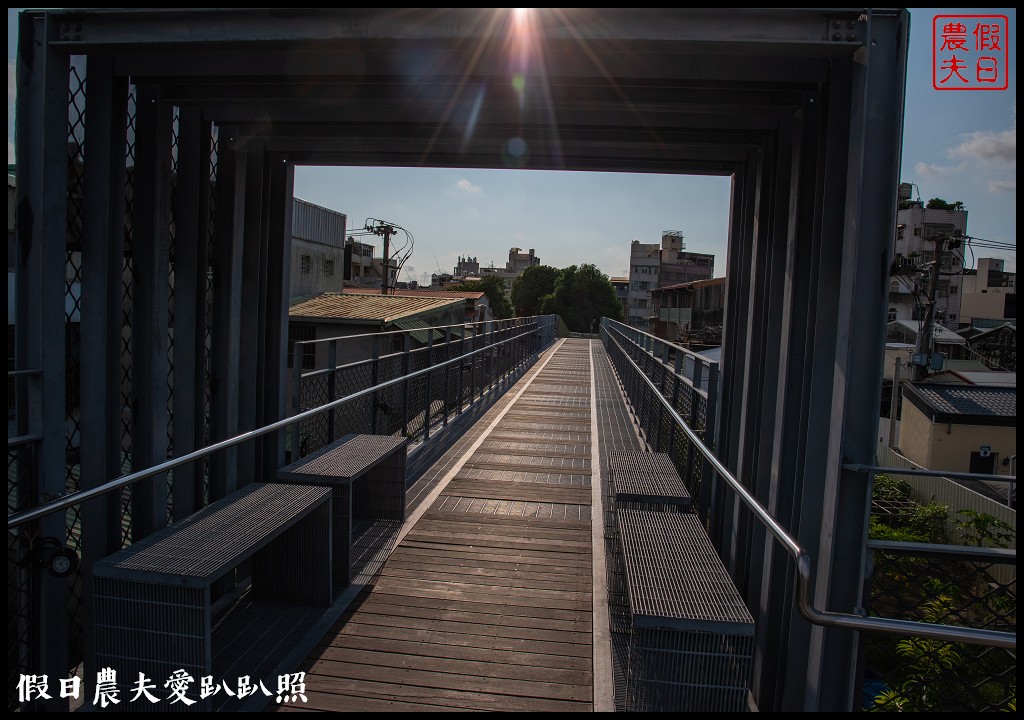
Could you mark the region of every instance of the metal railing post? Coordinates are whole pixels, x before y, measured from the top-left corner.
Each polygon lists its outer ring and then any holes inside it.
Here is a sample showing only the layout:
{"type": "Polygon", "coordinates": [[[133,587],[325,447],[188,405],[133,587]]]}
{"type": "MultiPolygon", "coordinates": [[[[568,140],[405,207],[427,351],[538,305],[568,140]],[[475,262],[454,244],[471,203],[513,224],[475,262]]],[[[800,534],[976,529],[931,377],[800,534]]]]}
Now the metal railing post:
{"type": "Polygon", "coordinates": [[[465,350],[469,341],[467,328],[464,324],[463,329],[462,339],[460,343],[460,359],[459,364],[458,393],[457,414],[461,414],[463,410],[464,386],[463,388],[465,365],[465,350]]]}
{"type": "MultiPolygon", "coordinates": [[[[429,439],[430,433],[432,398],[431,377],[433,372],[429,372],[425,375],[424,388],[424,412],[423,435],[424,442],[429,439]]],[[[434,332],[432,329],[428,331],[427,356],[427,367],[433,367],[434,332]]]]}
{"type": "MultiPolygon", "coordinates": [[[[376,386],[379,382],[380,366],[380,335],[375,335],[372,340],[371,386],[376,386]]],[[[378,427],[379,395],[379,391],[373,391],[371,398],[371,434],[377,434],[378,427]]]]}
{"type": "MultiPolygon", "coordinates": [[[[408,429],[409,407],[408,399],[409,391],[409,382],[407,378],[402,385],[402,419],[401,424],[403,436],[408,437],[408,429]]],[[[403,376],[408,376],[410,367],[411,341],[411,332],[405,332],[403,335],[403,351],[402,372],[403,376]]]]}
{"type": "MultiPolygon", "coordinates": [[[[337,342],[333,340],[328,343],[328,352],[327,365],[330,369],[330,373],[327,384],[327,394],[328,402],[332,402],[336,399],[337,369],[337,342]]],[[[336,412],[332,410],[328,416],[328,444],[337,439],[336,434],[336,425],[335,418],[336,412]]]]}
{"type": "MultiPolygon", "coordinates": [[[[291,359],[292,363],[292,414],[297,416],[301,411],[302,383],[302,358],[305,344],[301,341],[294,341],[291,359]]],[[[291,445],[292,461],[301,457],[301,430],[302,422],[300,421],[291,426],[291,445]]]]}
{"type": "MultiPolygon", "coordinates": [[[[442,426],[446,427],[448,422],[450,389],[450,381],[451,369],[450,365],[446,365],[445,370],[442,426]]],[[[445,361],[451,360],[451,327],[445,327],[445,361]]]]}

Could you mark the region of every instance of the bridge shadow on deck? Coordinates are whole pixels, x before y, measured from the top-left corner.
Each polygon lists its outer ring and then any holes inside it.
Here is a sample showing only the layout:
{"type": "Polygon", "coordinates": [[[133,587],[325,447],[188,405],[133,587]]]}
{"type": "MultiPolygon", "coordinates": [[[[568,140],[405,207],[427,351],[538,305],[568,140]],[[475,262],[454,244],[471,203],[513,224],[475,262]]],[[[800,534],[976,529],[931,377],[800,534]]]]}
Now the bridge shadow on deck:
{"type": "Polygon", "coordinates": [[[594,586],[599,588],[598,602],[606,605],[603,566],[595,570],[592,500],[595,468],[610,451],[642,448],[603,349],[595,340],[563,340],[552,346],[516,384],[492,401],[436,461],[412,475],[407,522],[403,527],[376,525],[363,537],[369,561],[339,606],[333,626],[317,629],[319,640],[294,671],[305,671],[306,702],[270,706],[269,711],[421,711],[436,710],[587,711],[610,706],[612,678],[598,672],[595,688],[595,659],[612,654],[607,631],[594,633],[594,586]]]}

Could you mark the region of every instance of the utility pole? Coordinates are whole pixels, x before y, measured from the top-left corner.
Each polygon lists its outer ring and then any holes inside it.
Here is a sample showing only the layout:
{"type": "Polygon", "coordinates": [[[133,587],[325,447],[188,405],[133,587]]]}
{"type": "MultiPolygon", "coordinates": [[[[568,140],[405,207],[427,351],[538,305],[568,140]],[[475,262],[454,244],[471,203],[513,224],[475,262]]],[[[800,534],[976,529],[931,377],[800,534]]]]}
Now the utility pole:
{"type": "Polygon", "coordinates": [[[899,410],[899,397],[901,366],[901,359],[897,356],[895,359],[895,364],[890,404],[889,433],[889,439],[888,444],[890,448],[896,448],[896,439],[897,417],[899,410]]]}
{"type": "Polygon", "coordinates": [[[935,245],[935,248],[927,293],[927,300],[922,328],[918,334],[913,363],[914,368],[913,377],[914,381],[921,381],[927,378],[931,361],[933,328],[935,320],[935,300],[941,268],[941,263],[946,236],[942,235],[937,235],[930,238],[935,245]]]}
{"type": "Polygon", "coordinates": [[[382,295],[388,294],[388,289],[390,278],[390,237],[398,232],[395,227],[379,221],[374,225],[366,224],[365,230],[379,236],[383,237],[383,264],[382,295]]]}

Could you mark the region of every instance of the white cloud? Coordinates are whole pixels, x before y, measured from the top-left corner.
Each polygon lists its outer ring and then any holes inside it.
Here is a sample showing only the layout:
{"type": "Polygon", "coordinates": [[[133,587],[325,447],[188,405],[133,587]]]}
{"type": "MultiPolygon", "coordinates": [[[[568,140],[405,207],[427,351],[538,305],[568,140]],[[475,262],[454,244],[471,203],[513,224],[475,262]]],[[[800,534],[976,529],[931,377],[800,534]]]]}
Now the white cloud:
{"type": "Polygon", "coordinates": [[[456,188],[470,194],[476,194],[481,192],[481,187],[474,185],[467,179],[460,179],[456,184],[456,188]]]}
{"type": "Polygon", "coordinates": [[[959,172],[965,168],[965,163],[954,166],[947,166],[922,162],[918,162],[915,166],[915,170],[917,174],[926,178],[936,178],[949,176],[959,172]]]}
{"type": "Polygon", "coordinates": [[[1016,182],[1014,178],[1009,180],[992,180],[988,182],[988,187],[990,192],[1016,192],[1016,182]]]}
{"type": "MultiPolygon", "coordinates": [[[[952,176],[968,169],[969,165],[983,166],[1000,165],[1016,168],[1016,108],[1014,104],[1011,125],[1009,129],[1001,131],[986,130],[961,134],[959,143],[946,149],[945,154],[954,164],[946,165],[935,163],[918,162],[915,166],[916,173],[925,178],[934,179],[952,176]]],[[[1015,180],[988,180],[988,187],[991,192],[1002,192],[1015,191],[1015,180]]]]}
{"type": "MultiPolygon", "coordinates": [[[[1003,163],[1015,168],[1016,162],[1016,105],[1013,105],[1013,118],[1009,129],[997,132],[991,131],[980,131],[961,135],[961,140],[960,144],[947,150],[947,155],[951,158],[960,158],[1003,163]]],[[[989,181],[989,187],[995,191],[1008,189],[1010,183],[1015,189],[1015,181],[989,181]]]]}
{"type": "Polygon", "coordinates": [[[957,157],[1004,162],[1015,167],[1016,157],[1016,130],[1015,126],[1009,130],[998,132],[985,131],[965,134],[961,143],[957,146],[948,150],[948,156],[957,157]]]}
{"type": "Polygon", "coordinates": [[[8,138],[8,164],[15,164],[15,148],[13,142],[8,138]]]}

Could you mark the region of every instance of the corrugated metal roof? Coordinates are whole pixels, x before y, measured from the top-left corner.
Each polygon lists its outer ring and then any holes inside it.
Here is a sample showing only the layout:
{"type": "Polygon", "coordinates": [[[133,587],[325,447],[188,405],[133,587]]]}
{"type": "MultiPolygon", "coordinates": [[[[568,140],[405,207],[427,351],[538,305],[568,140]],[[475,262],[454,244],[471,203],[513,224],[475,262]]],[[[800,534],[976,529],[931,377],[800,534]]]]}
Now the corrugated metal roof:
{"type": "Polygon", "coordinates": [[[289,316],[293,318],[316,318],[328,320],[344,320],[375,321],[386,323],[405,318],[410,318],[433,311],[438,311],[454,306],[462,310],[463,300],[459,298],[390,296],[366,294],[353,294],[347,293],[325,293],[289,307],[289,316]]]}
{"type": "MultiPolygon", "coordinates": [[[[965,344],[966,340],[958,334],[949,330],[941,325],[935,323],[933,331],[932,337],[935,342],[947,344],[965,344]]],[[[890,332],[894,325],[903,329],[916,336],[920,329],[920,323],[917,321],[905,320],[895,320],[888,323],[888,327],[890,332]]]]}
{"type": "Polygon", "coordinates": [[[908,386],[936,412],[943,415],[978,416],[987,416],[1016,418],[1016,391],[1014,387],[994,386],[958,385],[923,383],[912,383],[908,386]]]}
{"type": "MultiPolygon", "coordinates": [[[[424,289],[407,289],[403,290],[395,290],[387,295],[394,297],[440,297],[447,298],[480,299],[486,294],[482,291],[462,291],[446,290],[424,289]]],[[[344,294],[367,295],[382,295],[380,289],[368,288],[344,287],[344,294]]]]}

